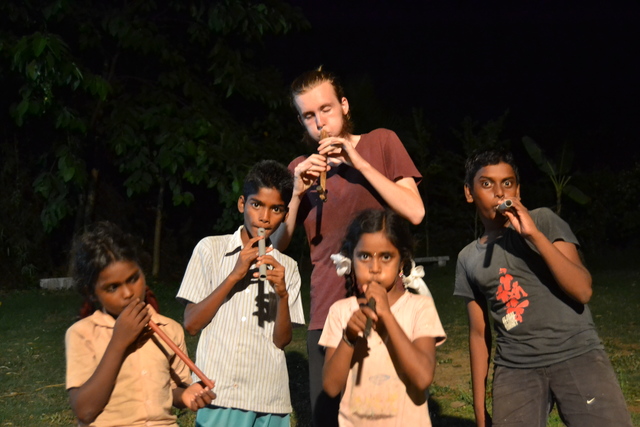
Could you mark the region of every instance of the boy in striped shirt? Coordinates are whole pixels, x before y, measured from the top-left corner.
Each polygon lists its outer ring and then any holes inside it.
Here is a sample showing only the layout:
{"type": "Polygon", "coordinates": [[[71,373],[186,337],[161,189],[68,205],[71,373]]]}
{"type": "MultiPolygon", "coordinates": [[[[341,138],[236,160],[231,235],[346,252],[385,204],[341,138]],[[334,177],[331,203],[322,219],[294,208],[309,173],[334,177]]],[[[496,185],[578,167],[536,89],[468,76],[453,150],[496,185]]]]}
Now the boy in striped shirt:
{"type": "Polygon", "coordinates": [[[201,332],[196,354],[196,362],[205,374],[216,381],[216,403],[198,411],[196,426],[252,426],[256,425],[289,426],[289,415],[292,410],[284,348],[291,341],[293,324],[305,325],[300,295],[300,277],[296,262],[272,247],[269,237],[286,219],[293,186],[292,175],[284,166],[275,161],[265,160],[256,164],[245,178],[242,196],[238,200],[238,211],[243,214],[244,222],[234,234],[205,237],[195,247],[176,298],[185,304],[184,325],[191,336],[201,332]],[[265,255],[259,255],[259,242],[265,238],[267,248],[265,255]],[[258,272],[260,265],[266,265],[266,280],[260,280],[258,272]],[[264,228],[264,236],[257,235],[260,228],[264,228]]]}

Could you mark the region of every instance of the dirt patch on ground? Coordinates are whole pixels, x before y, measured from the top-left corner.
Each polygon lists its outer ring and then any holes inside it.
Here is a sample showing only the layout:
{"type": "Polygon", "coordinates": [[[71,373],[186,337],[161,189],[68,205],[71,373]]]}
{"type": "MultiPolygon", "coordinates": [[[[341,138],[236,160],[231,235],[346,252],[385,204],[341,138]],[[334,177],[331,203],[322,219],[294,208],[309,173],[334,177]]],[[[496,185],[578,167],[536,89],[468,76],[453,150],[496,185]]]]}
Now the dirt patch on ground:
{"type": "Polygon", "coordinates": [[[443,346],[438,348],[437,353],[437,364],[434,383],[441,387],[446,387],[463,390],[469,393],[471,392],[470,381],[471,376],[470,371],[469,358],[467,349],[453,348],[446,348],[446,342],[443,346]]]}

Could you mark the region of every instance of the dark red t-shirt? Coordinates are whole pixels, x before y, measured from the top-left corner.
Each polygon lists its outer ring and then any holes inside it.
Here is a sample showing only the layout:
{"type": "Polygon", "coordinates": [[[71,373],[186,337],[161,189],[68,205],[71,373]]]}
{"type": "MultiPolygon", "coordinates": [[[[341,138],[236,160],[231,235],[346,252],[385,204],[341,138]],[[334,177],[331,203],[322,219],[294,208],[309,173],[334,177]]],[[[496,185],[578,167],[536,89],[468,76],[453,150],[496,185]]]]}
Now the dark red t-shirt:
{"type": "MultiPolygon", "coordinates": [[[[304,226],[309,244],[312,267],[311,288],[310,330],[322,329],[330,307],[336,301],[346,297],[346,292],[344,278],[337,276],[335,267],[330,258],[331,254],[338,253],[347,227],[356,213],[368,208],[384,208],[386,203],[358,170],[343,164],[328,171],[326,184],[328,197],[326,203],[320,200],[314,186],[303,196],[296,220],[304,226]]],[[[407,152],[402,143],[394,132],[386,129],[377,129],[362,136],[356,147],[357,152],[378,171],[394,182],[407,177],[412,177],[419,183],[422,177],[407,152]]],[[[289,163],[289,169],[293,172],[296,166],[307,157],[301,156],[289,163]]]]}

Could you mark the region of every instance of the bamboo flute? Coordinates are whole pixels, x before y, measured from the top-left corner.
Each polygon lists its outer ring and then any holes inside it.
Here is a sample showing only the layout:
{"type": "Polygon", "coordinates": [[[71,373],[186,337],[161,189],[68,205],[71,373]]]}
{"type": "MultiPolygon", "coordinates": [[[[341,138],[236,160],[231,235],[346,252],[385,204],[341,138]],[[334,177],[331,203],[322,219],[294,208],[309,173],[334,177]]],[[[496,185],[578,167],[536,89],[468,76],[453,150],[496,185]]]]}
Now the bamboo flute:
{"type": "MultiPolygon", "coordinates": [[[[264,281],[266,280],[267,268],[267,264],[261,264],[259,268],[259,280],[264,281]]],[[[264,238],[258,241],[259,252],[259,256],[262,256],[266,254],[266,243],[264,238]]],[[[258,236],[265,236],[265,228],[260,227],[257,232],[258,236]]]]}
{"type": "MultiPolygon", "coordinates": [[[[316,187],[316,191],[317,191],[320,198],[323,202],[327,201],[326,178],[326,170],[321,172],[319,178],[320,184],[316,187]]],[[[322,129],[320,135],[321,140],[326,138],[329,136],[326,130],[322,129]]]]}
{"type": "MultiPolygon", "coordinates": [[[[364,333],[364,337],[367,338],[370,334],[372,326],[372,319],[368,317],[366,321],[364,333]]],[[[375,313],[376,309],[376,303],[375,299],[372,297],[367,301],[367,306],[373,310],[375,313]]]]}
{"type": "Polygon", "coordinates": [[[183,360],[188,367],[196,374],[209,389],[209,390],[213,390],[214,384],[191,360],[166,334],[162,331],[156,323],[150,320],[148,323],[148,326],[171,348],[181,360],[183,360]]]}

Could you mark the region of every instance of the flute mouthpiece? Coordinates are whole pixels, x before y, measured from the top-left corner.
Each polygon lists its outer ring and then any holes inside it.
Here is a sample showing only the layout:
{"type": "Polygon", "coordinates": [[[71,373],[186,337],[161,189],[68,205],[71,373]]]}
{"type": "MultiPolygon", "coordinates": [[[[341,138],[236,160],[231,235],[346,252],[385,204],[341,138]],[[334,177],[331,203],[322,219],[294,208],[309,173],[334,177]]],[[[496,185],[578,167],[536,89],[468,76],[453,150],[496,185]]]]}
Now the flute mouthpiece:
{"type": "MultiPolygon", "coordinates": [[[[319,184],[316,188],[318,195],[322,202],[326,202],[327,200],[326,175],[326,171],[322,171],[319,178],[319,184]]],[[[326,138],[329,136],[328,132],[324,129],[322,129],[320,135],[321,140],[326,138]]]]}
{"type": "Polygon", "coordinates": [[[511,208],[513,205],[513,204],[512,200],[508,199],[507,199],[497,207],[497,210],[502,213],[507,210],[511,208]]]}

